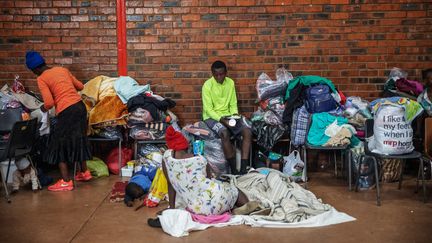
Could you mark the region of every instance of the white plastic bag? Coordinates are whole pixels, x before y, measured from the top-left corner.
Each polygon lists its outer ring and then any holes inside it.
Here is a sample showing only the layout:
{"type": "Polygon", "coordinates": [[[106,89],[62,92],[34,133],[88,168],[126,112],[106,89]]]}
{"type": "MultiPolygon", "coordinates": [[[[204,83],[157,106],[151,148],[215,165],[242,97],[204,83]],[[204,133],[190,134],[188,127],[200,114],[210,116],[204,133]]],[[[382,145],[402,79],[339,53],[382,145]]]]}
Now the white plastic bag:
{"type": "Polygon", "coordinates": [[[288,156],[283,156],[284,160],[283,173],[291,177],[295,182],[304,181],[305,181],[305,177],[304,168],[305,164],[304,163],[301,159],[300,154],[297,150],[293,150],[288,156]]]}
{"type": "Polygon", "coordinates": [[[380,108],[374,119],[374,135],[369,142],[369,149],[373,152],[382,154],[395,155],[409,153],[414,150],[412,139],[413,137],[413,130],[410,123],[406,121],[405,116],[404,108],[391,105],[385,105],[380,108]]]}
{"type": "Polygon", "coordinates": [[[277,80],[273,81],[266,73],[262,73],[258,78],[256,85],[257,94],[259,100],[265,100],[269,98],[273,98],[279,96],[284,95],[288,84],[291,79],[293,79],[293,78],[292,74],[287,71],[287,70],[283,68],[279,68],[276,72],[277,80]]]}

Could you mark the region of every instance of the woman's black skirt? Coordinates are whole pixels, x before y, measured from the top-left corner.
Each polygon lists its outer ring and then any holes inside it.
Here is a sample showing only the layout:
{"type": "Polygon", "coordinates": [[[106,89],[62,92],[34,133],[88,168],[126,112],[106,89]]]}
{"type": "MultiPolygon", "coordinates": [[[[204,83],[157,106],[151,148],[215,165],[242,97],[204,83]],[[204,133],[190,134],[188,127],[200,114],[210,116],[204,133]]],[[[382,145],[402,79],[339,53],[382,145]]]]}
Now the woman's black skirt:
{"type": "Polygon", "coordinates": [[[57,121],[51,134],[48,148],[47,161],[50,164],[58,164],[59,162],[63,162],[71,164],[91,159],[91,152],[86,132],[87,128],[87,112],[84,103],[80,101],[68,107],[57,115],[57,121]]]}

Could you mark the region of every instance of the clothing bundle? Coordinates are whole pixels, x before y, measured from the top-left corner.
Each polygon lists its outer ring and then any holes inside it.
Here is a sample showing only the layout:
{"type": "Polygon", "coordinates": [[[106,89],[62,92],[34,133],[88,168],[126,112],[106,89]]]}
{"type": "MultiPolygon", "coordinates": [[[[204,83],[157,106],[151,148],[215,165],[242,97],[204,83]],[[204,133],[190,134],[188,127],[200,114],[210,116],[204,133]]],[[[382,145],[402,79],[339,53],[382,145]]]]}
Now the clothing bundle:
{"type": "Polygon", "coordinates": [[[283,100],[283,96],[289,83],[293,78],[292,74],[283,68],[276,69],[276,81],[273,81],[266,73],[262,73],[258,78],[256,86],[257,90],[257,94],[259,101],[259,105],[258,110],[253,113],[251,119],[253,132],[257,137],[257,144],[266,150],[270,151],[279,138],[284,134],[287,128],[283,123],[282,115],[285,109],[285,105],[283,100]]]}
{"type": "Polygon", "coordinates": [[[423,85],[418,81],[408,79],[408,73],[402,69],[394,67],[390,72],[389,76],[384,86],[384,97],[400,96],[412,99],[416,99],[416,97],[420,95],[424,90],[423,85]]]}
{"type": "Polygon", "coordinates": [[[389,154],[393,155],[410,153],[414,150],[413,141],[413,130],[410,123],[419,115],[423,112],[423,109],[419,103],[410,99],[402,97],[391,97],[389,98],[383,98],[372,101],[370,105],[372,112],[374,115],[374,125],[373,130],[374,134],[368,143],[369,149],[373,152],[383,154],[389,154]]]}
{"type": "Polygon", "coordinates": [[[95,134],[95,127],[102,129],[109,126],[121,126],[126,125],[126,117],[128,113],[127,108],[122,102],[118,96],[114,88],[114,84],[118,78],[114,78],[105,76],[98,76],[85,83],[84,88],[81,92],[81,95],[87,109],[89,120],[88,134],[95,134]]]}
{"type": "Polygon", "coordinates": [[[150,90],[150,85],[140,85],[137,81],[130,77],[126,76],[117,77],[97,76],[87,82],[81,92],[82,98],[87,108],[89,116],[89,134],[95,134],[102,137],[113,138],[119,138],[112,135],[113,127],[117,127],[116,130],[120,131],[120,127],[127,125],[131,129],[129,134],[132,138],[142,140],[149,140],[162,139],[168,123],[177,118],[167,109],[175,107],[175,102],[156,95],[150,90]]]}

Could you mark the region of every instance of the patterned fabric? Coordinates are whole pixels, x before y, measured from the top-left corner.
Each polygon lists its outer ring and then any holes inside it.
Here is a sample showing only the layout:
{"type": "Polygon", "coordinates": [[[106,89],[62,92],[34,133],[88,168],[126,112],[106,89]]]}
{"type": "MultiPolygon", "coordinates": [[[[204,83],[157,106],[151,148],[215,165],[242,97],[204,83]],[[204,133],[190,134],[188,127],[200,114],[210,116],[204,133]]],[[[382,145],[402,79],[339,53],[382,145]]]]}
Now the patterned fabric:
{"type": "Polygon", "coordinates": [[[219,215],[231,209],[234,205],[238,196],[238,190],[235,186],[228,183],[219,181],[215,179],[208,179],[206,176],[206,168],[207,162],[204,157],[200,156],[184,159],[176,159],[172,157],[172,150],[167,150],[164,155],[164,160],[166,164],[168,178],[177,194],[177,196],[180,196],[186,204],[188,210],[196,214],[205,215],[219,215]]]}
{"type": "Polygon", "coordinates": [[[423,108],[427,113],[430,116],[432,116],[432,103],[427,94],[427,89],[426,89],[418,96],[417,101],[423,108]]]}
{"type": "Polygon", "coordinates": [[[400,172],[401,160],[399,159],[382,159],[381,163],[382,167],[382,171],[380,174],[381,180],[385,182],[394,182],[399,180],[401,171],[400,172]]]}
{"type": "Polygon", "coordinates": [[[422,107],[419,103],[414,100],[402,97],[390,97],[388,98],[383,98],[377,99],[371,102],[370,104],[372,112],[372,113],[377,114],[380,108],[386,105],[391,105],[403,108],[405,112],[405,116],[406,122],[410,123],[419,115],[423,112],[423,108],[422,107]]]}
{"type": "Polygon", "coordinates": [[[304,105],[302,107],[295,110],[293,114],[293,118],[292,120],[293,122],[291,128],[291,140],[293,145],[295,146],[299,146],[304,144],[306,139],[307,131],[309,125],[309,121],[310,115],[306,109],[304,105]]]}
{"type": "Polygon", "coordinates": [[[237,187],[248,197],[250,201],[258,201],[261,208],[270,208],[272,212],[268,215],[254,215],[253,218],[258,220],[262,219],[272,221],[282,221],[288,223],[299,222],[303,221],[332,209],[330,205],[324,203],[311,192],[303,188],[298,184],[290,180],[289,176],[283,174],[282,172],[266,168],[259,168],[257,171],[261,173],[249,173],[243,176],[232,179],[237,187]]]}

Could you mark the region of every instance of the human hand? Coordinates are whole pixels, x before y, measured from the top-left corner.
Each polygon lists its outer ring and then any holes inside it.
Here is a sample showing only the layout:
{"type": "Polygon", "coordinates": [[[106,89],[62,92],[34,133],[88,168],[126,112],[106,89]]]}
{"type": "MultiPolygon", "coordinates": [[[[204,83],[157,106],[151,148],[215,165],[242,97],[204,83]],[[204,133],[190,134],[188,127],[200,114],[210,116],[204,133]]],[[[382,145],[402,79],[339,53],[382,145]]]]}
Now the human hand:
{"type": "Polygon", "coordinates": [[[220,121],[219,122],[226,127],[229,126],[229,120],[225,117],[221,117],[220,121]]]}

